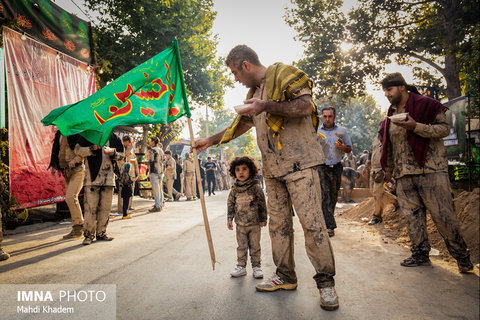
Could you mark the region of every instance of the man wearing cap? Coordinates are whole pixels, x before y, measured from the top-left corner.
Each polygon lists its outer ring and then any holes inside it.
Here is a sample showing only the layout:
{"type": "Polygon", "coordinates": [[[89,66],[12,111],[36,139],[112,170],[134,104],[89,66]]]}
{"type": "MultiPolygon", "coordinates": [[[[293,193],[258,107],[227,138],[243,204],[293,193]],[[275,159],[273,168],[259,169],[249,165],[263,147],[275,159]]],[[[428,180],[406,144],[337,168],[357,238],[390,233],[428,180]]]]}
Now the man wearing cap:
{"type": "Polygon", "coordinates": [[[470,254],[465,242],[459,231],[459,225],[456,215],[448,175],[447,161],[442,138],[449,134],[449,127],[445,113],[448,109],[436,100],[420,95],[415,87],[408,85],[400,73],[393,73],[387,75],[382,81],[382,85],[385,95],[391,104],[387,116],[403,113],[408,113],[403,121],[393,121],[387,118],[382,122],[380,132],[382,139],[381,165],[385,173],[387,182],[393,176],[397,182],[397,196],[400,208],[407,219],[407,229],[411,242],[411,248],[412,256],[402,261],[401,265],[407,267],[414,267],[424,265],[430,265],[429,253],[430,249],[426,227],[426,211],[428,210],[451,255],[457,260],[458,267],[460,272],[467,272],[474,269],[470,259],[470,254]]]}

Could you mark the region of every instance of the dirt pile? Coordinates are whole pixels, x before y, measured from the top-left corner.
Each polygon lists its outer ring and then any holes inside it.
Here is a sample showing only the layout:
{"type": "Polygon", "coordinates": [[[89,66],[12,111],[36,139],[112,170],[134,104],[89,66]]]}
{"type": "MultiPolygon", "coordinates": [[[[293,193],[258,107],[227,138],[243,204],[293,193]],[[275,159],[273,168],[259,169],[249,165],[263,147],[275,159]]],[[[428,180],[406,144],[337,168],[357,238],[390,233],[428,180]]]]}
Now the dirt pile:
{"type": "MultiPolygon", "coordinates": [[[[471,252],[471,259],[474,264],[479,263],[480,259],[479,246],[479,224],[480,187],[471,192],[462,192],[454,199],[457,216],[460,224],[462,234],[471,252]]],[[[383,223],[372,226],[381,234],[409,247],[409,238],[406,229],[406,220],[399,209],[395,211],[395,207],[388,202],[383,214],[383,223]]],[[[366,223],[371,219],[374,208],[374,202],[373,198],[367,198],[355,207],[343,212],[342,217],[349,219],[366,223]]],[[[443,239],[437,230],[429,214],[427,214],[427,229],[429,236],[429,240],[432,248],[438,250],[441,257],[447,260],[453,260],[447,250],[443,239]]]]}

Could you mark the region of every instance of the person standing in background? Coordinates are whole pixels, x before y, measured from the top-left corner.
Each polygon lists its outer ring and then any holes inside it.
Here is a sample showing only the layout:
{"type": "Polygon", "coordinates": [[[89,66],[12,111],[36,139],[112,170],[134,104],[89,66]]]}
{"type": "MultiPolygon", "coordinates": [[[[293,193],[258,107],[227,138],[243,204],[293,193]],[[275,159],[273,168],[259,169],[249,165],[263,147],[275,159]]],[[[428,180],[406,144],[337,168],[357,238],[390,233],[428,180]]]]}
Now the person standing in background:
{"type": "Polygon", "coordinates": [[[164,174],[165,172],[167,190],[168,192],[168,198],[167,202],[171,202],[174,201],[173,194],[173,185],[176,178],[176,162],[172,156],[171,151],[167,150],[165,153],[166,164],[164,174]]]}
{"type": "Polygon", "coordinates": [[[323,153],[326,157],[326,162],[319,167],[320,180],[322,189],[322,208],[329,237],[333,237],[335,233],[334,230],[337,226],[334,216],[335,209],[341,184],[341,180],[343,169],[341,162],[342,158],[342,153],[350,153],[352,150],[352,143],[346,129],[335,124],[336,114],[335,108],[331,107],[322,108],[322,116],[323,124],[318,130],[321,135],[319,138],[323,149],[323,153]],[[324,140],[322,136],[326,137],[324,140]]]}

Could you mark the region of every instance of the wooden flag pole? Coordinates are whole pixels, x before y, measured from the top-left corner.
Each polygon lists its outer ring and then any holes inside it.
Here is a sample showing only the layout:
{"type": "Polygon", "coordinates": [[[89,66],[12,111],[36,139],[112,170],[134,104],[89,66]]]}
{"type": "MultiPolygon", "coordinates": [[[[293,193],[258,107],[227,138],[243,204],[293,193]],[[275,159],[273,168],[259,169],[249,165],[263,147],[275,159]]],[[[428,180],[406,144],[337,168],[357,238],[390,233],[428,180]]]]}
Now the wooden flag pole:
{"type": "MultiPolygon", "coordinates": [[[[211,259],[213,270],[215,270],[215,265],[216,261],[214,249],[210,230],[208,218],[206,209],[205,200],[204,194],[201,181],[200,169],[198,161],[198,156],[196,148],[192,148],[194,156],[194,162],[199,192],[202,209],[205,228],[211,259]]],[[[194,137],[191,120],[192,119],[188,118],[188,123],[190,135],[191,145],[193,145],[194,141],[194,137]]]]}

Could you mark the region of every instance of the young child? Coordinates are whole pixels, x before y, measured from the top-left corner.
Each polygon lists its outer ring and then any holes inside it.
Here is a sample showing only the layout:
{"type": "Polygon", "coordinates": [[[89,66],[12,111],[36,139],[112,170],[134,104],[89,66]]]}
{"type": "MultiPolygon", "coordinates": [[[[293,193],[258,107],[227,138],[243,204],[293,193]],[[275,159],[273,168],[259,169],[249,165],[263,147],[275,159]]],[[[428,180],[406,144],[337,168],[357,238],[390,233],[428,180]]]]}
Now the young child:
{"type": "Polygon", "coordinates": [[[130,174],[130,168],[131,164],[127,161],[122,168],[120,174],[119,180],[119,184],[122,188],[121,193],[121,197],[123,200],[123,215],[122,219],[130,219],[131,217],[132,216],[128,214],[128,211],[130,200],[133,194],[133,192],[132,188],[133,182],[132,178],[130,174]]]}
{"type": "Polygon", "coordinates": [[[236,178],[236,182],[232,185],[227,204],[228,210],[227,217],[228,219],[227,226],[229,230],[233,230],[233,220],[235,220],[236,226],[236,236],[238,245],[237,250],[237,267],[231,273],[232,277],[246,276],[247,251],[250,250],[250,255],[253,271],[254,278],[263,278],[263,274],[261,268],[261,250],[260,246],[261,228],[266,226],[267,217],[265,196],[258,180],[255,179],[258,172],[256,162],[251,156],[243,156],[234,158],[230,163],[230,167],[229,172],[232,177],[236,178]]]}

